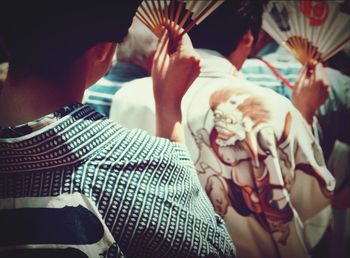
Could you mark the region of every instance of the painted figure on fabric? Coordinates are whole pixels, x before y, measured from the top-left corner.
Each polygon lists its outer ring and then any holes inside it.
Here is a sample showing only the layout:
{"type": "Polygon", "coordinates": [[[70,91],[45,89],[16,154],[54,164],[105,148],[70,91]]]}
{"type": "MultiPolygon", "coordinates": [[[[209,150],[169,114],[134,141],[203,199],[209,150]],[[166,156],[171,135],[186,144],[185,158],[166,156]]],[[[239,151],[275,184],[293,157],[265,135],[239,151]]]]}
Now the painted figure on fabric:
{"type": "MultiPolygon", "coordinates": [[[[285,246],[289,233],[289,223],[293,218],[293,210],[291,206],[289,193],[294,179],[294,157],[289,151],[290,147],[298,152],[297,146],[290,146],[289,137],[292,115],[288,112],[285,117],[282,133],[278,138],[270,124],[271,114],[265,103],[266,100],[245,89],[239,88],[228,88],[214,92],[210,98],[209,103],[213,116],[214,126],[210,133],[203,129],[197,131],[196,142],[200,150],[206,148],[216,156],[210,160],[202,161],[199,155],[196,165],[199,174],[211,173],[206,178],[205,189],[218,214],[225,218],[228,207],[232,207],[242,216],[253,216],[268,233],[279,232],[278,241],[285,246]],[[229,167],[229,170],[221,169],[225,166],[229,167]],[[218,158],[220,162],[214,160],[218,158]]],[[[331,192],[324,187],[321,175],[310,166],[297,165],[300,169],[314,177],[319,181],[326,196],[331,192]]]]}

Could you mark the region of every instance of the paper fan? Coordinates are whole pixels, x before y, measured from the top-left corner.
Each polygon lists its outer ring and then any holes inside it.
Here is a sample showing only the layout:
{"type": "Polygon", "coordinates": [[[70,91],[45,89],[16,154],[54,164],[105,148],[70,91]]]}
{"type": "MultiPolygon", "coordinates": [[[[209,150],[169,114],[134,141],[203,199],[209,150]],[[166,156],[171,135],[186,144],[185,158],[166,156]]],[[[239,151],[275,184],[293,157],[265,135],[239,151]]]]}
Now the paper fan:
{"type": "Polygon", "coordinates": [[[268,33],[280,44],[286,47],[296,58],[300,62],[304,65],[314,65],[318,62],[324,62],[341,50],[350,40],[350,25],[349,2],[339,1],[319,1],[309,0],[287,1],[272,1],[268,4],[263,16],[263,29],[268,33]]]}
{"type": "Polygon", "coordinates": [[[136,17],[148,27],[153,33],[159,37],[161,33],[161,27],[164,26],[170,27],[175,36],[181,36],[186,33],[192,28],[197,25],[202,21],[219,6],[225,1],[223,0],[149,0],[144,0],[139,7],[136,13],[136,17]]]}

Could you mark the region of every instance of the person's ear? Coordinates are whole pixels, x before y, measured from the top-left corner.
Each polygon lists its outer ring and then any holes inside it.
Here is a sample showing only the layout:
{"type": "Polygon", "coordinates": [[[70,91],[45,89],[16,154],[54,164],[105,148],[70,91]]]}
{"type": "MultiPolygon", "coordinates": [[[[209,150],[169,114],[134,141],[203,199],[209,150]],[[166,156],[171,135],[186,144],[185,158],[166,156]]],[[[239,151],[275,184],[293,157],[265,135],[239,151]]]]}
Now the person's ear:
{"type": "Polygon", "coordinates": [[[107,73],[112,63],[112,61],[116,51],[117,44],[108,42],[100,42],[102,43],[98,43],[90,49],[88,51],[86,55],[89,61],[88,75],[87,86],[90,86],[107,73]]]}
{"type": "Polygon", "coordinates": [[[252,34],[250,28],[243,36],[241,41],[240,44],[241,44],[247,49],[252,49],[254,41],[254,36],[252,34]]]}
{"type": "Polygon", "coordinates": [[[115,43],[107,42],[102,42],[104,43],[99,43],[94,46],[93,49],[94,55],[95,53],[95,58],[96,62],[105,63],[105,62],[110,63],[112,60],[116,50],[116,45],[115,43]]]}

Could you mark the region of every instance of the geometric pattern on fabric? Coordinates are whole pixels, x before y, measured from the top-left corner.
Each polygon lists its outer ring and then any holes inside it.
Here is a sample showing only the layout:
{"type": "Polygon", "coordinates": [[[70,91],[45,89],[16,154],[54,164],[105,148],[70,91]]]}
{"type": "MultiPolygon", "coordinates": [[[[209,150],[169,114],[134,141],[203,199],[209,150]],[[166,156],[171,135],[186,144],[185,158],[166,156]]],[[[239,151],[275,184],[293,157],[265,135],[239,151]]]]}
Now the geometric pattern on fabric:
{"type": "Polygon", "coordinates": [[[199,182],[191,160],[185,148],[167,140],[150,136],[143,130],[128,130],[109,120],[86,105],[79,105],[68,114],[57,121],[27,135],[15,138],[0,138],[0,204],[10,199],[14,209],[19,198],[52,197],[80,193],[94,205],[114,239],[115,240],[106,257],[117,257],[120,250],[128,257],[209,257],[234,257],[235,251],[222,219],[214,211],[199,182]]]}

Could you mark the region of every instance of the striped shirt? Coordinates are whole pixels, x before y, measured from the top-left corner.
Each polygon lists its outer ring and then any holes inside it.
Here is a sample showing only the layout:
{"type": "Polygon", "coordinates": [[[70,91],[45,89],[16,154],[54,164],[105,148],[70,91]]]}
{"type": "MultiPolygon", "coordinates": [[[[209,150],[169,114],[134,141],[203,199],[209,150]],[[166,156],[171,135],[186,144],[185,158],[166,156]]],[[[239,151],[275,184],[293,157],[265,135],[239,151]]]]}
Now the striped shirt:
{"type": "Polygon", "coordinates": [[[103,77],[97,82],[86,90],[84,94],[83,103],[87,104],[93,108],[97,111],[109,117],[112,99],[115,93],[122,87],[125,82],[131,81],[131,80],[148,76],[148,73],[142,67],[132,64],[119,61],[114,65],[112,66],[107,75],[103,77]]]}
{"type": "MultiPolygon", "coordinates": [[[[270,68],[260,60],[255,58],[252,58],[245,61],[240,71],[248,81],[250,81],[257,85],[267,88],[269,88],[282,95],[291,100],[291,90],[283,84],[281,80],[270,70],[270,68]]],[[[259,53],[259,55],[278,71],[281,75],[293,85],[302,66],[302,65],[295,60],[288,52],[281,47],[278,47],[278,45],[271,44],[266,47],[265,53],[259,53]]]]}
{"type": "Polygon", "coordinates": [[[109,120],[86,105],[75,104],[62,109],[47,117],[28,124],[33,130],[24,129],[26,125],[19,126],[20,136],[16,135],[16,128],[0,129],[0,242],[0,254],[28,252],[35,256],[40,252],[51,254],[61,252],[61,256],[84,257],[173,257],[234,257],[235,251],[222,219],[215,213],[201,186],[192,163],[186,150],[181,146],[164,139],[150,136],[143,130],[128,130],[109,120]]]}
{"type": "MultiPolygon", "coordinates": [[[[317,113],[317,117],[321,130],[320,135],[321,145],[326,159],[328,160],[336,140],[339,140],[350,145],[350,120],[348,119],[350,111],[350,78],[336,70],[326,66],[325,71],[325,76],[330,86],[330,93],[328,98],[325,103],[321,106],[317,113]]],[[[269,88],[291,100],[292,91],[283,84],[281,80],[270,70],[265,63],[258,59],[254,58],[246,60],[240,72],[247,80],[265,88],[269,88]]],[[[258,54],[273,67],[286,79],[293,85],[302,66],[286,49],[274,43],[270,43],[258,54]]]]}
{"type": "MultiPolygon", "coordinates": [[[[329,197],[335,185],[334,179],[325,166],[320,148],[306,126],[301,116],[287,99],[268,89],[256,86],[238,77],[236,69],[224,58],[217,53],[201,50],[201,73],[186,93],[182,102],[182,114],[187,146],[197,169],[197,174],[217,213],[225,219],[228,230],[236,246],[239,257],[309,257],[309,251],[319,240],[327,228],[330,216],[329,197]]],[[[155,135],[155,107],[152,86],[152,77],[132,81],[117,93],[113,99],[111,118],[119,121],[128,128],[142,128],[155,135]]]]}

